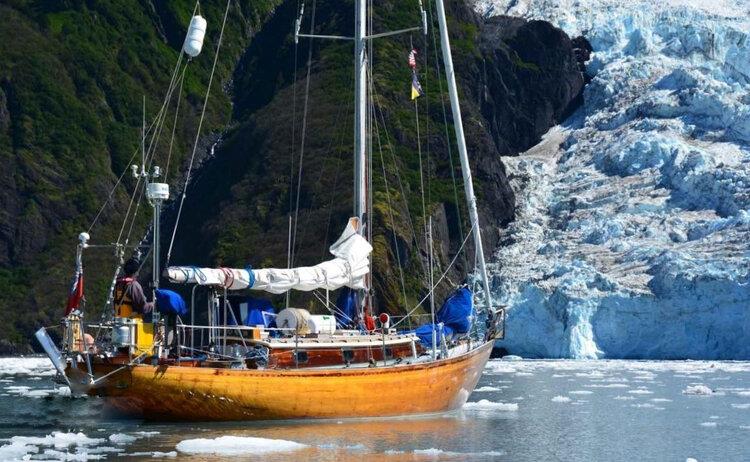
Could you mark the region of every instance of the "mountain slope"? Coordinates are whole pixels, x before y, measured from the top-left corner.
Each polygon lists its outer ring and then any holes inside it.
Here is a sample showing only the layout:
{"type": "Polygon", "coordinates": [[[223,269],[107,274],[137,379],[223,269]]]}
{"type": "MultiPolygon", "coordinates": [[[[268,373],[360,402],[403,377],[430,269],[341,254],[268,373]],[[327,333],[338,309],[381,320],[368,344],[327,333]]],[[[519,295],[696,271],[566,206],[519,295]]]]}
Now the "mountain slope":
{"type": "MultiPolygon", "coordinates": [[[[150,121],[161,104],[195,2],[186,1],[155,2],[107,1],[28,2],[19,0],[0,3],[0,36],[4,42],[0,50],[0,159],[5,167],[0,172],[0,306],[6,315],[0,342],[25,345],[34,326],[56,324],[69,287],[77,233],[86,231],[140,143],[142,96],[146,96],[146,110],[150,121]]],[[[191,63],[186,76],[171,170],[174,175],[182,170],[182,160],[190,149],[209,73],[223,6],[216,2],[203,6],[203,14],[210,18],[205,52],[191,63]]],[[[226,80],[253,32],[275,5],[271,0],[234,4],[230,11],[234,19],[226,29],[222,57],[217,66],[218,81],[226,80]]],[[[127,175],[92,230],[92,243],[103,244],[116,241],[133,183],[127,175]]],[[[91,250],[87,256],[87,283],[90,295],[103,293],[109,284],[114,259],[110,250],[91,250]]],[[[231,100],[216,87],[205,118],[206,133],[225,127],[231,100]]],[[[131,234],[131,242],[137,242],[146,230],[146,214],[140,214],[131,234]]],[[[168,137],[164,134],[156,152],[164,167],[168,137]]],[[[92,304],[102,302],[101,297],[91,297],[92,304]]]]}
{"type": "Polygon", "coordinates": [[[548,20],[572,34],[583,33],[594,49],[587,67],[593,78],[584,95],[584,108],[569,121],[548,135],[543,143],[517,158],[505,160],[519,204],[516,222],[505,232],[494,269],[497,294],[511,306],[508,322],[508,339],[500,344],[517,355],[550,357],[703,358],[750,359],[750,78],[750,25],[747,2],[728,0],[713,2],[687,0],[618,2],[607,0],[565,1],[480,1],[475,8],[486,14],[509,14],[548,20]]]}
{"type": "MultiPolygon", "coordinates": [[[[31,334],[39,325],[56,325],[69,287],[77,233],[86,230],[140,143],[141,99],[145,92],[147,114],[152,118],[167,87],[194,3],[185,1],[159,2],[29,2],[18,0],[3,3],[0,38],[0,156],[7,167],[0,174],[0,306],[6,313],[6,324],[0,332],[0,353],[28,351],[31,334]]],[[[296,1],[232,1],[193,180],[171,263],[285,265],[287,221],[297,190],[290,187],[290,175],[296,179],[307,50],[302,40],[295,74],[291,30],[296,11],[296,1]],[[291,135],[293,105],[297,104],[294,144],[291,135]]],[[[461,1],[452,1],[449,14],[468,133],[484,220],[481,224],[491,247],[498,237],[497,229],[512,218],[513,198],[500,156],[528,149],[575,104],[584,81],[569,38],[547,23],[506,19],[481,20],[461,1]]],[[[405,309],[395,259],[406,261],[406,289],[410,304],[424,288],[424,245],[420,245],[422,220],[414,107],[407,98],[411,76],[405,62],[410,36],[378,43],[374,59],[386,172],[383,177],[378,150],[374,162],[375,245],[378,262],[377,296],[381,307],[396,313],[405,309]],[[388,179],[391,204],[384,192],[384,177],[388,179]],[[396,164],[404,191],[396,186],[396,164]]],[[[317,262],[349,213],[351,189],[351,55],[350,44],[314,42],[309,123],[302,182],[297,264],[317,262]]],[[[461,241],[437,82],[432,36],[411,36],[421,50],[420,67],[427,96],[419,99],[422,150],[430,171],[426,207],[435,222],[437,251],[443,265],[454,255],[461,241]]],[[[200,5],[209,25],[203,53],[189,64],[168,182],[179,185],[190,153],[217,40],[224,2],[200,5]]],[[[115,260],[110,249],[89,249],[85,255],[87,319],[95,319],[105,299],[115,260]]],[[[91,231],[93,244],[115,242],[134,183],[127,175],[91,231]]],[[[353,2],[319,2],[317,31],[348,33],[352,29],[353,2]]],[[[411,26],[418,18],[416,3],[383,2],[374,21],[381,30],[411,26]]],[[[144,202],[130,234],[132,245],[147,231],[149,210],[144,202]]],[[[169,240],[176,204],[174,200],[165,216],[165,240],[169,240]]],[[[168,136],[162,135],[156,157],[163,165],[168,151],[168,136]]],[[[450,276],[457,281],[466,269],[462,263],[450,276]]],[[[168,116],[165,133],[172,127],[168,116]]]]}
{"type": "MultiPolygon", "coordinates": [[[[203,224],[179,236],[174,263],[232,266],[286,267],[288,217],[295,217],[304,96],[306,67],[302,58],[297,72],[296,97],[292,72],[293,44],[284,32],[296,13],[292,5],[283,5],[241,60],[235,75],[235,114],[238,125],[226,134],[214,161],[207,163],[193,187],[185,221],[203,224]],[[290,141],[295,135],[297,144],[290,149],[290,141]]],[[[378,309],[400,314],[415,304],[426,292],[424,226],[420,194],[420,162],[424,165],[425,213],[433,218],[439,274],[453,258],[468,230],[455,145],[451,164],[446,142],[453,145],[453,126],[444,127],[432,38],[414,34],[374,42],[373,75],[378,122],[374,134],[373,180],[375,299],[378,309]],[[414,105],[409,99],[410,70],[406,61],[411,41],[418,49],[420,79],[427,96],[419,99],[420,139],[416,137],[414,105]],[[459,221],[450,170],[458,176],[459,221]],[[404,268],[404,287],[400,282],[399,260],[404,268]]],[[[562,119],[582,90],[583,80],[570,38],[548,24],[509,18],[480,21],[463,2],[451,2],[451,32],[462,95],[462,107],[483,220],[481,225],[491,250],[497,241],[498,229],[511,221],[514,203],[500,155],[516,153],[534,144],[549,127],[562,119]]],[[[337,238],[352,210],[352,49],[349,43],[314,41],[302,173],[294,265],[310,265],[329,258],[328,246],[337,238]]],[[[414,5],[388,1],[375,8],[374,30],[406,28],[419,20],[414,5]]],[[[351,9],[339,6],[332,10],[320,5],[315,13],[317,33],[347,35],[353,29],[351,9]]],[[[463,256],[448,276],[455,284],[466,276],[463,256]]],[[[294,294],[294,303],[313,308],[315,298],[307,294],[294,294]]],[[[300,42],[299,55],[307,56],[309,41],[300,42]]],[[[451,284],[441,285],[441,294],[451,289],[451,284]]]]}

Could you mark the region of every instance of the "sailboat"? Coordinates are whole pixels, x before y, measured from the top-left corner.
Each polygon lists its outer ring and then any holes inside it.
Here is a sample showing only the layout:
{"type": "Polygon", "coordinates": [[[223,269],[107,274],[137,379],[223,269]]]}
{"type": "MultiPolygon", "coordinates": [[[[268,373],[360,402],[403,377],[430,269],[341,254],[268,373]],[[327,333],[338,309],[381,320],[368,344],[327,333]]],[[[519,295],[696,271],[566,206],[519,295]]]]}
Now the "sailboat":
{"type": "MultiPolygon", "coordinates": [[[[356,0],[354,41],[354,210],[339,239],[329,248],[333,258],[314,266],[295,268],[199,268],[192,266],[170,266],[161,271],[159,241],[161,205],[169,196],[169,185],[158,182],[158,175],[134,166],[134,175],[147,181],[145,192],[154,210],[152,232],[153,286],[159,288],[161,274],[174,284],[185,285],[192,291],[189,323],[179,316],[172,326],[163,305],[157,304],[151,319],[119,313],[97,324],[85,324],[83,310],[77,307],[64,317],[62,348],[58,348],[43,328],[36,335],[58,372],[58,379],[70,387],[74,395],[85,394],[102,397],[110,408],[124,415],[157,420],[193,420],[208,421],[369,417],[438,413],[459,409],[467,400],[481,376],[496,337],[503,334],[503,311],[493,306],[486,271],[477,208],[461,118],[443,0],[436,0],[440,37],[476,259],[475,273],[483,288],[482,304],[476,304],[471,290],[460,289],[443,305],[454,306],[465,327],[449,337],[433,306],[426,340],[413,331],[398,331],[385,312],[376,317],[370,315],[371,245],[367,238],[368,197],[367,168],[368,41],[378,38],[428,27],[424,10],[421,27],[373,35],[368,28],[368,0],[356,0]],[[334,315],[312,315],[305,309],[286,308],[278,313],[263,312],[261,321],[247,326],[227,295],[235,291],[252,290],[276,294],[316,290],[346,290],[354,304],[355,319],[340,323],[334,315]],[[208,325],[195,325],[195,292],[206,290],[208,325]]],[[[191,23],[184,51],[193,55],[199,52],[207,22],[197,15],[191,23]]],[[[82,252],[88,247],[89,234],[79,235],[77,260],[80,273],[82,252]]],[[[295,30],[295,39],[332,37],[299,33],[302,11],[295,30]]],[[[430,297],[436,287],[430,275],[430,297]]]]}

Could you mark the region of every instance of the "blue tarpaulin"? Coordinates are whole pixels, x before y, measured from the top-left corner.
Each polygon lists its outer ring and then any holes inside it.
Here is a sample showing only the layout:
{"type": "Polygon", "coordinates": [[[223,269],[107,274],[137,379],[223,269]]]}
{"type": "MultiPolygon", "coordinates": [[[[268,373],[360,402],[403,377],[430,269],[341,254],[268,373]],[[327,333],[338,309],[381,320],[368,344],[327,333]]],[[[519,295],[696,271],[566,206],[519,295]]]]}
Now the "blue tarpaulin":
{"type": "MultiPolygon", "coordinates": [[[[414,331],[418,337],[422,345],[427,348],[432,348],[432,334],[433,324],[427,324],[419,327],[414,331]]],[[[444,336],[448,339],[453,334],[453,330],[449,326],[443,325],[442,327],[444,336]]],[[[441,344],[440,326],[435,324],[436,339],[436,343],[439,348],[441,344]]]]}
{"type": "Polygon", "coordinates": [[[473,295],[471,291],[468,287],[463,287],[456,290],[451,296],[447,298],[438,312],[437,311],[436,319],[438,323],[443,323],[457,333],[465,333],[469,331],[470,327],[470,321],[469,317],[474,314],[473,307],[473,295]]]}
{"type": "Polygon", "coordinates": [[[159,312],[168,315],[172,315],[185,316],[188,312],[187,306],[183,298],[177,293],[173,291],[164,289],[156,289],[156,306],[159,312]]]}
{"type": "Polygon", "coordinates": [[[336,306],[338,310],[335,315],[338,327],[344,327],[352,324],[357,315],[358,299],[357,291],[348,287],[344,287],[340,292],[336,302],[336,306]]]}
{"type": "Polygon", "coordinates": [[[274,313],[275,311],[273,306],[270,301],[263,299],[249,297],[240,303],[240,316],[244,325],[251,326],[261,325],[269,328],[273,318],[263,315],[264,312],[269,313],[274,313]]]}

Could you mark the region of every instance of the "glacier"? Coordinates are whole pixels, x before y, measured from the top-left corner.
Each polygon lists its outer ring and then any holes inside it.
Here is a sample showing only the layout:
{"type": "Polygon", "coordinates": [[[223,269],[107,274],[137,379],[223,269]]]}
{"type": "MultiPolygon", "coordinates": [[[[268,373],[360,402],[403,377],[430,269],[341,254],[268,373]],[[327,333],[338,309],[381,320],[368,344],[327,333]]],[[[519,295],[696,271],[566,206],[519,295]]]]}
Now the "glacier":
{"type": "Polygon", "coordinates": [[[516,221],[501,231],[501,244],[490,267],[494,299],[508,306],[507,335],[497,346],[524,357],[667,359],[750,359],[750,3],[744,0],[629,0],[475,0],[474,9],[486,16],[502,14],[549,21],[573,36],[585,36],[594,50],[586,67],[592,79],[585,89],[583,106],[569,120],[549,132],[538,145],[521,155],[503,158],[517,198],[516,221]]]}

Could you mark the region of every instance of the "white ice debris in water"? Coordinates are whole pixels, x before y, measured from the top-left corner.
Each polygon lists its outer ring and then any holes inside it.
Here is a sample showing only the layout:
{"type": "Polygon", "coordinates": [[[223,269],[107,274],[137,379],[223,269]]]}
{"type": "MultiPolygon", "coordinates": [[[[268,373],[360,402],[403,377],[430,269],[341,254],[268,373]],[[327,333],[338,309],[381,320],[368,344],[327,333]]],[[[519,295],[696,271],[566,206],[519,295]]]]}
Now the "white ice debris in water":
{"type": "Polygon", "coordinates": [[[47,387],[42,389],[34,389],[28,386],[7,386],[3,388],[9,394],[29,398],[34,398],[63,397],[69,397],[71,394],[70,390],[67,386],[56,388],[51,388],[47,387]]]}
{"type": "Polygon", "coordinates": [[[500,391],[500,388],[491,386],[484,386],[474,390],[474,392],[489,392],[500,391]]]}
{"type": "Polygon", "coordinates": [[[163,452],[158,451],[150,452],[140,451],[142,452],[137,452],[122,454],[126,456],[139,457],[164,458],[173,458],[177,457],[177,451],[163,452]]]}
{"type": "Polygon", "coordinates": [[[565,396],[557,395],[550,400],[554,402],[565,403],[569,402],[572,400],[570,398],[565,396]]]}
{"type": "Polygon", "coordinates": [[[715,422],[702,422],[700,425],[704,427],[717,427],[717,423],[715,422]]]}
{"type": "Polygon", "coordinates": [[[468,402],[464,404],[463,409],[468,410],[484,410],[511,411],[518,411],[518,403],[509,403],[495,402],[484,399],[477,402],[468,402]]]}
{"type": "Polygon", "coordinates": [[[750,403],[743,403],[739,404],[733,403],[732,402],[731,407],[738,409],[750,409],[750,403]]]}
{"type": "Polygon", "coordinates": [[[307,445],[291,441],[276,439],[272,439],[253,437],[223,436],[213,439],[200,438],[184,440],[178,443],[176,447],[177,451],[189,454],[206,454],[229,455],[262,454],[276,452],[287,452],[300,450],[306,448],[307,445]]]}
{"type": "Polygon", "coordinates": [[[714,391],[706,385],[690,385],[685,388],[681,393],[688,395],[699,395],[706,396],[714,394],[714,391]]]}
{"type": "Polygon", "coordinates": [[[569,394],[576,395],[589,395],[594,393],[592,391],[584,390],[572,390],[574,391],[570,391],[569,394]]]}
{"type": "Polygon", "coordinates": [[[746,327],[750,321],[750,183],[750,17],[747,0],[474,0],[476,10],[487,16],[504,14],[551,21],[572,36],[585,35],[595,51],[586,66],[593,79],[585,90],[583,108],[563,127],[556,128],[538,145],[520,156],[503,158],[517,199],[516,221],[503,231],[502,240],[510,243],[499,249],[492,266],[497,301],[509,305],[508,322],[514,333],[498,344],[525,357],[750,358],[746,327]]]}
{"type": "Polygon", "coordinates": [[[43,437],[29,436],[15,436],[9,439],[9,443],[0,447],[0,460],[29,460],[32,456],[42,453],[45,460],[86,460],[104,458],[96,453],[118,452],[119,448],[95,447],[107,440],[100,438],[91,438],[82,433],[54,432],[43,437]],[[75,452],[64,452],[67,450],[75,450],[75,452]]]}
{"type": "Polygon", "coordinates": [[[648,394],[652,394],[652,392],[646,389],[642,389],[638,388],[640,389],[628,390],[627,393],[634,394],[640,394],[644,395],[648,394]]]}
{"type": "Polygon", "coordinates": [[[55,371],[53,366],[49,359],[45,357],[12,357],[8,358],[0,358],[0,376],[4,376],[47,377],[55,375],[55,371]]]}
{"type": "Polygon", "coordinates": [[[130,443],[137,440],[139,437],[121,433],[117,433],[109,436],[109,441],[116,444],[125,444],[130,443]]]}

